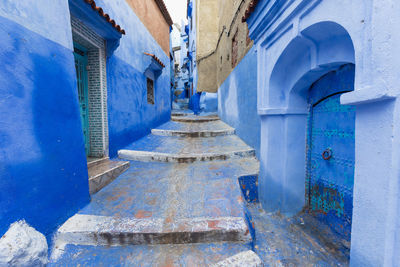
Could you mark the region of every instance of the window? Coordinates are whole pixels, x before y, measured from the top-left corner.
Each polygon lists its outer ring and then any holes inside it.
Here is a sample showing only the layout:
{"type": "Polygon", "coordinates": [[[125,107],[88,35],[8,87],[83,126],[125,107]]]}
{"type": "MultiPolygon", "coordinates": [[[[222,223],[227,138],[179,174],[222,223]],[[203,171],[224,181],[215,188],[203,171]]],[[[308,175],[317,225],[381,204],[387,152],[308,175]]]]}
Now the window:
{"type": "Polygon", "coordinates": [[[147,101],[149,104],[153,104],[155,103],[154,98],[154,81],[152,79],[148,78],[147,79],[147,101]]]}

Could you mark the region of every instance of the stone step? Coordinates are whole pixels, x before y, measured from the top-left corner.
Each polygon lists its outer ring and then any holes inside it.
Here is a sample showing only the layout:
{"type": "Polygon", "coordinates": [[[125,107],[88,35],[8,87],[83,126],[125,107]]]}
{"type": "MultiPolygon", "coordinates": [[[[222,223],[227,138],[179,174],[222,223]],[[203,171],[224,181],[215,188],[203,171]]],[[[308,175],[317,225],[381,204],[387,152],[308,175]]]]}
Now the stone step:
{"type": "Polygon", "coordinates": [[[185,122],[202,123],[207,122],[220,120],[220,118],[216,115],[200,116],[192,115],[188,115],[186,116],[171,116],[171,120],[173,121],[180,122],[185,122]]]}
{"type": "Polygon", "coordinates": [[[242,266],[251,267],[263,267],[264,265],[262,261],[258,255],[253,251],[252,250],[248,250],[248,251],[241,252],[235,255],[230,257],[210,266],[211,267],[244,267],[242,266]]]}
{"type": "Polygon", "coordinates": [[[96,166],[108,161],[109,159],[109,157],[98,158],[88,157],[87,159],[87,163],[88,169],[92,167],[96,166]]]}
{"type": "Polygon", "coordinates": [[[213,137],[218,136],[231,135],[235,134],[235,129],[229,126],[221,121],[213,121],[205,123],[186,123],[170,121],[156,128],[151,131],[153,135],[166,136],[191,137],[213,137]]]}
{"type": "Polygon", "coordinates": [[[122,173],[128,169],[131,164],[127,161],[112,161],[107,158],[100,161],[95,164],[91,164],[88,169],[89,179],[89,190],[90,194],[95,194],[114,180],[122,173]]]}
{"type": "Polygon", "coordinates": [[[171,112],[171,116],[183,116],[194,115],[193,111],[185,109],[181,110],[174,110],[171,112]]]}
{"type": "Polygon", "coordinates": [[[55,241],[57,248],[61,249],[68,244],[81,245],[99,245],[110,246],[133,245],[237,242],[244,244],[251,242],[251,238],[244,209],[244,205],[237,177],[258,172],[259,162],[253,158],[247,158],[215,162],[197,162],[190,164],[177,164],[153,162],[131,162],[131,167],[117,179],[96,194],[92,196],[91,203],[72,217],[58,230],[55,241]]]}
{"type": "Polygon", "coordinates": [[[183,103],[188,104],[189,102],[189,98],[180,98],[175,100],[177,101],[175,102],[179,103],[183,103]]]}
{"type": "Polygon", "coordinates": [[[177,267],[186,266],[190,267],[195,266],[208,266],[224,260],[240,252],[248,251],[252,247],[248,244],[238,243],[231,242],[227,243],[220,243],[192,244],[176,244],[160,245],[138,246],[110,246],[96,246],[68,245],[63,248],[63,253],[57,259],[54,255],[47,266],[140,266],[162,266],[177,267]]]}
{"type": "Polygon", "coordinates": [[[196,218],[178,219],[169,221],[162,218],[154,219],[121,218],[119,217],[90,215],[77,214],[69,219],[57,232],[57,241],[66,244],[91,245],[116,246],[135,245],[172,244],[204,243],[215,242],[251,242],[251,237],[244,217],[228,217],[196,218]]]}
{"type": "Polygon", "coordinates": [[[119,158],[130,160],[148,162],[167,162],[188,163],[198,161],[204,161],[225,160],[229,159],[255,157],[255,150],[243,142],[240,138],[235,135],[219,136],[212,138],[206,138],[202,137],[196,138],[169,137],[153,135],[151,134],[139,140],[122,150],[118,151],[119,158]]]}

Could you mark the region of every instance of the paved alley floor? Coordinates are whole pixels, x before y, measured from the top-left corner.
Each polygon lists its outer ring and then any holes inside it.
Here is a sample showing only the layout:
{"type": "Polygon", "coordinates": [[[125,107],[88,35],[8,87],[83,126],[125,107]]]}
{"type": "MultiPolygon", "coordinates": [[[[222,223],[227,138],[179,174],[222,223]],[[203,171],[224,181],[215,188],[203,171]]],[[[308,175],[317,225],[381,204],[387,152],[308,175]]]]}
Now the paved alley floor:
{"type": "Polygon", "coordinates": [[[215,120],[215,115],[205,116],[196,121],[197,116],[186,114],[173,117],[187,117],[187,121],[171,121],[154,129],[151,134],[137,141],[120,151],[120,158],[130,160],[130,168],[107,186],[92,196],[90,204],[68,220],[58,231],[52,253],[52,260],[50,266],[209,266],[236,254],[253,249],[261,258],[267,266],[346,266],[346,256],[324,248],[300,227],[294,227],[295,222],[262,211],[257,204],[246,204],[238,179],[249,176],[256,177],[259,171],[259,163],[254,154],[254,150],[248,146],[234,134],[234,129],[219,120],[215,120]]]}

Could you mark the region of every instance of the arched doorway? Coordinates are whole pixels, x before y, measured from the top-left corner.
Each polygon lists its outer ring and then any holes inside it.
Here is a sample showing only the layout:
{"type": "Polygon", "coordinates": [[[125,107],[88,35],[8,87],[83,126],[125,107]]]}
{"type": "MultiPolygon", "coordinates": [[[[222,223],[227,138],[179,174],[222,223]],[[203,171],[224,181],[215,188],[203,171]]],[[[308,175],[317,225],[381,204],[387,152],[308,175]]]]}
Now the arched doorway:
{"type": "Polygon", "coordinates": [[[338,232],[349,237],[351,225],[352,203],[352,186],[354,174],[354,121],[355,113],[354,108],[340,105],[341,94],[354,90],[355,68],[355,54],[352,40],[345,28],[335,22],[327,21],[317,23],[302,29],[283,47],[276,60],[267,71],[268,75],[259,84],[259,113],[262,117],[261,148],[260,158],[261,166],[259,183],[260,201],[267,211],[277,211],[288,216],[293,216],[304,210],[308,210],[318,218],[325,222],[338,232]],[[331,159],[323,160],[322,153],[326,150],[326,154],[333,153],[331,159]],[[341,180],[345,174],[347,176],[348,190],[342,187],[345,183],[341,180]],[[348,110],[348,113],[340,113],[339,110],[348,110]],[[345,170],[342,164],[350,164],[345,170]],[[316,165],[324,167],[317,170],[316,165]],[[346,121],[349,125],[341,125],[346,121]]]}
{"type": "Polygon", "coordinates": [[[306,185],[306,204],[309,213],[328,225],[338,234],[350,240],[353,203],[355,137],[355,107],[340,105],[340,96],[344,93],[354,90],[354,64],[347,64],[342,66],[337,70],[330,72],[323,76],[310,87],[308,101],[310,108],[307,131],[307,162],[306,185]]]}

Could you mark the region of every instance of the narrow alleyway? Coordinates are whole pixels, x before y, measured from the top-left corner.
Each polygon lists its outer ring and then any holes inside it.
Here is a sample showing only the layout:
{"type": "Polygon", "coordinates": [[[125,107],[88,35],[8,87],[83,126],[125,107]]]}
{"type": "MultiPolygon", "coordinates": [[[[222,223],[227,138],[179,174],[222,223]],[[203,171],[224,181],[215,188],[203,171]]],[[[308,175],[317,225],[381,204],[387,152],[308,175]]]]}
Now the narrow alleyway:
{"type": "Polygon", "coordinates": [[[246,200],[257,201],[256,183],[250,184],[246,179],[257,177],[259,165],[253,150],[234,134],[235,130],[222,122],[216,115],[196,116],[185,113],[176,113],[169,122],[153,130],[151,134],[132,144],[119,152],[120,159],[131,160],[129,170],[92,197],[91,203],[70,219],[59,229],[52,253],[52,266],[207,266],[248,250],[255,250],[267,265],[276,266],[312,266],[316,264],[328,266],[346,265],[345,258],[338,249],[327,250],[301,228],[304,224],[303,219],[287,220],[275,215],[263,213],[258,203],[246,204],[246,200]],[[330,254],[339,254],[338,258],[330,254]]]}

